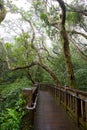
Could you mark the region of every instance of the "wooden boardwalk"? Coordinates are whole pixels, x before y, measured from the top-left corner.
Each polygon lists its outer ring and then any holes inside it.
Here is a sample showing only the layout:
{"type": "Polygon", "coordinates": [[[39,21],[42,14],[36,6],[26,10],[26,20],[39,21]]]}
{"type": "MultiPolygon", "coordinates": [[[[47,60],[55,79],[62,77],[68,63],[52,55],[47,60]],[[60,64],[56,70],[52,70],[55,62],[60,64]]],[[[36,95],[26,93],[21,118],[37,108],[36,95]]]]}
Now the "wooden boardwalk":
{"type": "Polygon", "coordinates": [[[55,100],[53,98],[49,92],[45,91],[40,91],[39,93],[39,97],[38,106],[35,114],[34,125],[34,130],[80,130],[76,125],[69,117],[66,113],[62,108],[60,105],[56,104],[55,100]]]}

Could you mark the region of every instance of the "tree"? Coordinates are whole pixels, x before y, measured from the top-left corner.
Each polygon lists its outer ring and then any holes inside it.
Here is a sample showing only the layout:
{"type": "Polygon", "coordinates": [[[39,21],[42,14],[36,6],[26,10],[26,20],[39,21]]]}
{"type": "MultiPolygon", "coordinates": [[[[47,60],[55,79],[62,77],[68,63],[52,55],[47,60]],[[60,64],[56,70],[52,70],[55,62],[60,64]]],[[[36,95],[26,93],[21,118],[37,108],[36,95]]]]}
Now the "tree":
{"type": "MultiPolygon", "coordinates": [[[[30,64],[34,63],[36,65],[40,66],[48,72],[53,78],[58,86],[60,86],[60,83],[57,76],[55,74],[46,64],[43,64],[42,55],[42,51],[40,50],[43,50],[47,52],[49,55],[49,53],[45,47],[44,45],[42,48],[39,48],[38,43],[36,44],[37,39],[35,35],[37,34],[35,34],[35,30],[36,24],[32,22],[31,23],[30,16],[31,18],[30,13],[28,17],[28,12],[24,12],[24,11],[20,9],[21,10],[16,10],[16,12],[17,12],[22,16],[22,20],[28,24],[29,25],[29,29],[30,29],[32,33],[29,32],[25,33],[26,32],[22,29],[21,28],[22,34],[20,34],[21,37],[16,38],[16,42],[18,42],[10,48],[12,49],[9,51],[9,48],[6,43],[7,48],[6,46],[5,48],[6,54],[8,61],[7,59],[8,66],[10,70],[24,69],[26,69],[27,74],[30,78],[33,83],[35,83],[34,79],[32,78],[32,74],[30,74],[29,70],[31,66],[27,66],[30,64]]],[[[43,42],[42,40],[41,45],[43,42]]],[[[40,41],[39,44],[40,46],[40,41]]]]}
{"type": "Polygon", "coordinates": [[[69,80],[70,87],[72,88],[76,88],[76,84],[73,70],[71,59],[70,51],[69,46],[69,42],[67,33],[65,27],[66,13],[66,8],[64,2],[62,0],[58,0],[59,3],[61,7],[62,11],[62,18],[61,31],[61,35],[63,39],[63,50],[65,58],[67,71],[68,76],[69,80]]]}
{"type": "Polygon", "coordinates": [[[48,19],[49,24],[59,29],[60,29],[61,36],[63,41],[62,42],[62,46],[65,59],[66,63],[67,74],[68,76],[69,85],[71,88],[75,88],[76,86],[74,74],[72,65],[70,52],[69,45],[69,41],[65,27],[66,13],[66,7],[63,1],[62,0],[58,0],[58,2],[61,8],[62,12],[61,17],[60,15],[61,18],[59,22],[56,17],[56,21],[53,21],[49,14],[47,10],[49,10],[46,8],[48,8],[47,4],[48,4],[46,0],[45,4],[46,10],[46,15],[48,19]]]}
{"type": "MultiPolygon", "coordinates": [[[[68,85],[73,88],[76,86],[74,74],[73,70],[73,66],[71,60],[70,48],[72,49],[71,43],[73,44],[75,49],[79,52],[84,59],[86,59],[86,47],[85,49],[86,43],[82,45],[81,40],[83,39],[87,39],[86,33],[78,31],[80,30],[80,26],[82,22],[86,25],[85,19],[86,13],[85,7],[80,9],[79,7],[83,6],[82,1],[79,5],[79,2],[76,3],[75,0],[73,3],[69,4],[66,3],[61,0],[53,1],[47,0],[43,1],[37,0],[33,2],[32,3],[32,7],[30,10],[29,7],[26,11],[22,8],[20,9],[11,3],[8,3],[7,6],[9,7],[9,11],[15,14],[15,13],[20,15],[19,16],[18,23],[14,21],[10,22],[11,31],[12,33],[12,29],[16,34],[16,37],[14,43],[11,47],[12,48],[6,48],[7,54],[6,52],[8,64],[11,70],[15,70],[19,69],[22,70],[22,69],[26,70],[26,73],[29,78],[34,84],[39,77],[37,72],[35,71],[38,71],[38,68],[44,68],[54,79],[59,86],[60,86],[60,79],[63,84],[64,84],[66,80],[63,83],[62,77],[67,74],[65,73],[67,72],[68,85]],[[49,50],[49,43],[51,47],[49,50]],[[50,39],[50,43],[48,40],[46,39],[50,39]],[[63,65],[58,65],[60,63],[63,65]],[[66,70],[65,67],[65,63],[66,65],[66,70]],[[25,27],[27,24],[27,28],[25,27]],[[19,32],[16,30],[20,30],[19,32]],[[80,47],[84,47],[83,49],[80,47]],[[64,60],[65,57],[65,62],[64,60]]],[[[42,69],[39,71],[41,72],[43,70],[42,69]]],[[[81,28],[82,30],[82,25],[81,28]]],[[[46,76],[41,76],[44,77],[46,76]]]]}
{"type": "Polygon", "coordinates": [[[0,0],[0,23],[3,21],[6,15],[6,10],[4,6],[4,4],[2,0],[0,0]]]}

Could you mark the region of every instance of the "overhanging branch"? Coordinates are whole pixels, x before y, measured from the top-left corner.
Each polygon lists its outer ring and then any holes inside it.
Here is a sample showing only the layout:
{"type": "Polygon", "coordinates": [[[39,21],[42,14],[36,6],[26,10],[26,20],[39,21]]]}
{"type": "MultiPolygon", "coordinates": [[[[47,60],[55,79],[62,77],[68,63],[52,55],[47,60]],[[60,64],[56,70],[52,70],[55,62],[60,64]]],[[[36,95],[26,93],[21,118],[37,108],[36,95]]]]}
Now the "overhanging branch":
{"type": "Polygon", "coordinates": [[[16,70],[23,69],[30,68],[36,65],[37,65],[41,67],[46,71],[49,73],[56,83],[57,86],[61,86],[61,84],[58,78],[55,74],[52,69],[51,69],[46,65],[37,61],[33,61],[35,62],[32,62],[28,65],[27,66],[17,67],[13,69],[10,69],[14,71],[16,70]]]}

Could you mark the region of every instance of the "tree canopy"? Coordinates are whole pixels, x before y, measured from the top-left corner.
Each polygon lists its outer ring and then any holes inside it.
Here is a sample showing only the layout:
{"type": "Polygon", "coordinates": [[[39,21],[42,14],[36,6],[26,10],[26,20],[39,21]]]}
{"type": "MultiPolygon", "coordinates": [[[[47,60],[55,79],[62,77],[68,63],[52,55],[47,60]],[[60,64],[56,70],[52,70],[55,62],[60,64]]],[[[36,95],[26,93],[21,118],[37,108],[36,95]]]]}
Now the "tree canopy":
{"type": "Polygon", "coordinates": [[[0,35],[0,55],[1,72],[0,76],[1,74],[0,82],[2,83],[7,76],[8,81],[10,73],[12,73],[12,76],[18,78],[18,76],[16,75],[23,76],[27,76],[31,82],[31,83],[40,82],[47,82],[56,83],[57,86],[66,85],[72,88],[84,88],[86,83],[86,78],[82,72],[86,73],[87,67],[86,68],[87,60],[87,25],[86,21],[87,17],[86,2],[84,1],[79,2],[79,0],[73,0],[69,1],[57,0],[53,1],[49,0],[31,0],[30,2],[26,0],[15,2],[14,0],[10,1],[5,0],[3,3],[1,2],[2,5],[0,8],[2,13],[2,7],[3,7],[6,13],[5,12],[4,18],[3,15],[4,14],[0,14],[3,18],[1,24],[0,25],[0,30],[2,30],[1,34],[0,35]],[[82,77],[83,80],[81,84],[82,84],[81,87],[79,81],[82,77]],[[18,74],[15,72],[19,70],[18,74]],[[5,71],[4,67],[6,68],[6,73],[5,71]],[[79,74],[81,71],[81,77],[79,74]],[[4,76],[2,79],[2,75],[4,76]]]}

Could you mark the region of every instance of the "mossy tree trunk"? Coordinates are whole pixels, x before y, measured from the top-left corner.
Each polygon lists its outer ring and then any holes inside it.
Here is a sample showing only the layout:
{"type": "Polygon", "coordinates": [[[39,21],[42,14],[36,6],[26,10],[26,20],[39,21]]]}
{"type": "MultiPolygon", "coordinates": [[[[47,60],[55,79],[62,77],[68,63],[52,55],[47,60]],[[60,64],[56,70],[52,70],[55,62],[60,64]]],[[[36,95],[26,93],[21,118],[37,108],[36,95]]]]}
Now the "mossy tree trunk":
{"type": "Polygon", "coordinates": [[[76,88],[76,83],[74,75],[73,67],[71,59],[70,49],[69,46],[69,42],[68,37],[66,31],[64,27],[62,27],[61,31],[61,35],[63,40],[62,44],[63,48],[64,58],[65,56],[66,68],[68,78],[69,86],[72,88],[76,88]]]}
{"type": "Polygon", "coordinates": [[[57,0],[60,6],[62,11],[61,24],[61,36],[63,40],[62,44],[63,48],[64,57],[65,57],[66,66],[67,74],[70,88],[71,87],[72,88],[76,88],[76,81],[75,80],[73,68],[71,58],[69,45],[69,41],[68,36],[66,32],[65,24],[66,16],[66,9],[65,4],[63,0],[57,0]]]}

